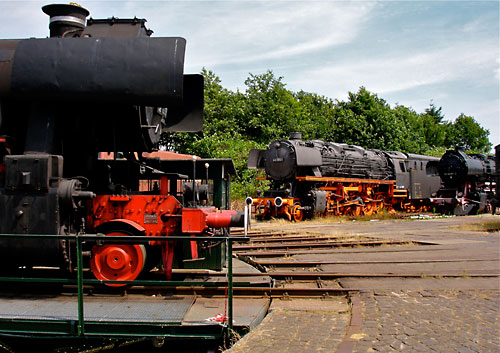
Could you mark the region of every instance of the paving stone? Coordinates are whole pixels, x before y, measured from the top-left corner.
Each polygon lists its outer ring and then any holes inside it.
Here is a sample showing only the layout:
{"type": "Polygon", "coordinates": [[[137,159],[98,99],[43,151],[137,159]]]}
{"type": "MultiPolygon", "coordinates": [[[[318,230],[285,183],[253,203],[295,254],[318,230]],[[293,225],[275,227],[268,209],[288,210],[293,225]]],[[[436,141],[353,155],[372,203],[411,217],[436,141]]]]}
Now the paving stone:
{"type": "Polygon", "coordinates": [[[474,353],[477,352],[470,349],[463,347],[461,348],[459,348],[458,351],[460,353],[474,353]]]}
{"type": "MultiPolygon", "coordinates": [[[[405,279],[384,279],[362,280],[356,279],[341,281],[345,287],[362,288],[359,297],[363,307],[362,314],[363,322],[353,352],[463,352],[500,353],[500,291],[498,278],[485,279],[461,278],[454,279],[418,278],[413,280],[405,279]]],[[[270,320],[260,324],[274,329],[262,332],[263,341],[272,340],[279,343],[280,351],[274,346],[268,353],[282,352],[290,353],[296,349],[307,352],[303,347],[288,348],[298,342],[304,342],[309,350],[320,352],[333,352],[343,339],[349,325],[349,313],[341,320],[316,313],[304,311],[305,317],[294,312],[272,311],[278,314],[270,320]],[[300,339],[301,332],[310,338],[314,340],[300,339]],[[275,340],[275,336],[283,336],[285,340],[275,340]]],[[[499,246],[498,236],[468,235],[465,245],[459,250],[455,242],[441,243],[433,248],[433,252],[420,251],[421,257],[433,258],[442,251],[453,251],[460,259],[469,255],[480,258],[488,245],[491,249],[490,256],[499,246]],[[480,242],[471,242],[471,237],[481,238],[480,242]]],[[[424,232],[429,232],[431,228],[433,235],[426,235],[425,239],[458,239],[462,237],[454,228],[438,238],[433,225],[412,222],[412,227],[421,225],[424,232]]],[[[346,254],[339,252],[334,255],[341,259],[357,259],[352,250],[345,249],[346,254]]],[[[395,234],[382,227],[377,236],[394,239],[395,234]]],[[[253,352],[251,343],[238,350],[236,345],[230,353],[253,352]]],[[[449,271],[456,265],[444,262],[436,267],[449,271]]],[[[372,250],[370,260],[382,259],[382,254],[372,250]]],[[[466,265],[457,263],[460,271],[476,264],[471,262],[466,265]]],[[[388,265],[394,267],[394,273],[402,271],[402,266],[388,265]]],[[[465,222],[466,218],[457,218],[456,222],[465,222]]],[[[374,236],[372,226],[369,235],[374,236]]],[[[442,219],[443,224],[449,221],[442,219]]],[[[418,233],[412,229],[413,235],[418,233]]]]}
{"type": "Polygon", "coordinates": [[[481,352],[496,352],[496,353],[500,351],[500,346],[497,344],[489,343],[485,343],[481,345],[481,352]]]}

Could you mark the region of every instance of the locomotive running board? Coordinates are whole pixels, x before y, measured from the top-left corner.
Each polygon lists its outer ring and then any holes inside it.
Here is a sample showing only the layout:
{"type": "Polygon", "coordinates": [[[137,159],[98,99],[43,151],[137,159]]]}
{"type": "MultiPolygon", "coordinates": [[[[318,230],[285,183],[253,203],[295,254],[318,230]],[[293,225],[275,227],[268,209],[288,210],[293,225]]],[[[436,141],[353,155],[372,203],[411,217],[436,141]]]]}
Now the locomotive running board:
{"type": "Polygon", "coordinates": [[[396,180],[384,180],[368,179],[348,178],[326,177],[321,177],[305,176],[303,177],[296,177],[297,182],[298,181],[304,181],[327,182],[360,182],[364,183],[383,184],[389,185],[397,183],[396,182],[396,180]]]}

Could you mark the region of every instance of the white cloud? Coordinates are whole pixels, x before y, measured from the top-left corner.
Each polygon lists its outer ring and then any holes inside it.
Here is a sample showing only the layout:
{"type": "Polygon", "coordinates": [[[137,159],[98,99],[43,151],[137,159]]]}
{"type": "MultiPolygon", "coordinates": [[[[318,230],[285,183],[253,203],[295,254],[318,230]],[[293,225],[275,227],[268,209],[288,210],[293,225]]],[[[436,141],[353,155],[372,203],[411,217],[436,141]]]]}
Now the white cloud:
{"type": "MultiPolygon", "coordinates": [[[[146,18],[155,36],[182,36],[187,39],[186,72],[198,72],[203,66],[213,70],[230,90],[241,87],[249,72],[256,74],[271,69],[279,76],[284,76],[284,81],[290,89],[314,92],[336,99],[345,99],[348,91],[356,91],[362,85],[390,102],[421,108],[427,106],[431,98],[447,112],[447,118],[451,119],[461,112],[472,115],[492,131],[491,141],[499,141],[499,113],[498,98],[500,75],[498,28],[499,4],[494,1],[444,1],[255,1],[98,1],[86,0],[83,4],[95,19],[114,16],[124,18],[137,17],[146,18]]],[[[3,38],[44,37],[48,35],[48,18],[40,9],[47,1],[0,1],[0,18],[3,38]]]]}
{"type": "MultiPolygon", "coordinates": [[[[497,57],[496,61],[497,63],[495,71],[495,78],[498,80],[500,80],[500,57],[497,57]]],[[[500,55],[500,51],[498,54],[500,55]]]]}
{"type": "Polygon", "coordinates": [[[431,51],[426,50],[403,53],[387,53],[351,60],[342,60],[331,62],[328,67],[314,68],[304,72],[295,79],[300,82],[305,82],[305,89],[321,87],[321,93],[331,97],[337,97],[338,92],[347,93],[347,88],[356,90],[359,86],[364,86],[379,94],[383,94],[407,90],[430,85],[474,78],[474,84],[481,84],[481,79],[488,80],[498,71],[498,67],[493,64],[498,61],[495,45],[492,41],[485,41],[452,46],[431,51]],[[328,90],[332,91],[331,95],[328,90]]]}
{"type": "MultiPolygon", "coordinates": [[[[311,55],[314,51],[351,42],[356,38],[360,28],[366,20],[375,3],[315,2],[268,3],[262,2],[216,2],[216,7],[208,11],[192,12],[189,19],[190,28],[186,34],[190,53],[190,66],[204,66],[213,67],[225,65],[250,63],[265,60],[275,60],[303,55],[311,55]]],[[[165,32],[162,28],[156,33],[165,32]]]]}

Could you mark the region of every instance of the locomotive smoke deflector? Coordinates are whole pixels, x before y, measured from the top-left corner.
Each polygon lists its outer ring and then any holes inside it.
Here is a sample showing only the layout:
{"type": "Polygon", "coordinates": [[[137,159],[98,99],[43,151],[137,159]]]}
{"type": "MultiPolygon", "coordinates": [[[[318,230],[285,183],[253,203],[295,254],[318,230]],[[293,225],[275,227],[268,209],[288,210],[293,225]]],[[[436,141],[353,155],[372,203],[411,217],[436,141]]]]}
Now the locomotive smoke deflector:
{"type": "Polygon", "coordinates": [[[265,168],[267,176],[281,181],[293,179],[297,172],[298,168],[312,168],[315,176],[322,176],[317,168],[321,166],[322,160],[321,154],[319,150],[306,146],[300,138],[302,136],[293,134],[291,140],[278,140],[271,143],[266,150],[251,149],[247,165],[249,169],[265,168]]]}
{"type": "MultiPolygon", "coordinates": [[[[305,146],[302,140],[302,134],[299,132],[292,132],[290,135],[290,141],[282,140],[278,140],[270,144],[267,150],[251,149],[248,160],[247,165],[249,169],[265,168],[269,166],[270,163],[280,163],[291,164],[287,169],[291,168],[293,164],[297,167],[317,167],[321,165],[321,153],[313,148],[305,146]],[[275,158],[270,156],[275,154],[275,158]]],[[[277,168],[282,169],[284,165],[277,168]]],[[[284,173],[288,175],[290,173],[286,172],[284,173]]]]}

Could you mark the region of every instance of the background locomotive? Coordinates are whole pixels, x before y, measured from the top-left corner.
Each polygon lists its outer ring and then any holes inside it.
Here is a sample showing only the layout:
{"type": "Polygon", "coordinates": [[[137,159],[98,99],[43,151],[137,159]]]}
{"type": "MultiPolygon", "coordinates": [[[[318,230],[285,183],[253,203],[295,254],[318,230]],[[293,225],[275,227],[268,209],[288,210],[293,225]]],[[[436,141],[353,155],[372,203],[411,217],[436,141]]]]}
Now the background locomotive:
{"type": "Polygon", "coordinates": [[[496,168],[495,191],[495,195],[491,201],[492,213],[493,214],[495,214],[498,207],[500,207],[500,194],[499,190],[500,186],[500,144],[496,146],[495,147],[495,160],[496,168]]]}
{"type": "MultiPolygon", "coordinates": [[[[494,190],[496,170],[494,157],[483,154],[466,154],[460,147],[453,150],[448,150],[441,158],[438,165],[438,170],[442,180],[442,186],[437,192],[436,198],[431,199],[433,203],[438,206],[445,212],[460,215],[476,214],[481,212],[485,212],[490,206],[490,202],[494,199],[494,190]]],[[[498,156],[498,145],[497,147],[497,158],[498,156]]]]}
{"type": "MultiPolygon", "coordinates": [[[[73,5],[46,5],[42,10],[50,16],[50,39],[0,40],[0,158],[0,234],[27,234],[66,235],[103,233],[109,235],[141,235],[151,237],[151,242],[144,244],[102,244],[87,242],[85,252],[95,277],[104,280],[132,280],[153,266],[163,266],[168,278],[171,272],[175,250],[175,242],[153,241],[154,236],[205,234],[209,236],[219,229],[241,223],[239,215],[231,211],[218,211],[213,207],[197,207],[195,203],[185,207],[171,191],[180,177],[177,171],[152,168],[142,156],[142,152],[151,151],[157,147],[162,131],[199,131],[202,126],[203,96],[203,79],[201,75],[183,75],[186,40],[180,37],[151,38],[152,31],[146,28],[144,19],[129,19],[85,20],[89,13],[86,9],[73,5]],[[115,157],[112,161],[98,159],[99,152],[113,152],[115,157]],[[140,192],[140,182],[145,180],[155,187],[140,192]]],[[[75,246],[73,241],[56,239],[25,239],[2,237],[0,241],[0,269],[5,270],[38,267],[53,267],[68,271],[75,270],[75,246]]],[[[192,243],[190,258],[197,259],[197,243],[192,243]]]]}
{"type": "Polygon", "coordinates": [[[304,216],[310,217],[316,214],[354,215],[376,213],[385,206],[408,210],[423,210],[429,207],[429,197],[440,188],[440,178],[436,169],[440,158],[392,151],[386,151],[367,149],[358,146],[314,140],[305,142],[301,140],[301,133],[293,133],[288,140],[278,140],[269,144],[266,150],[251,150],[247,166],[252,169],[264,167],[270,188],[252,201],[257,213],[264,217],[283,215],[292,220],[300,221],[304,216]]]}

